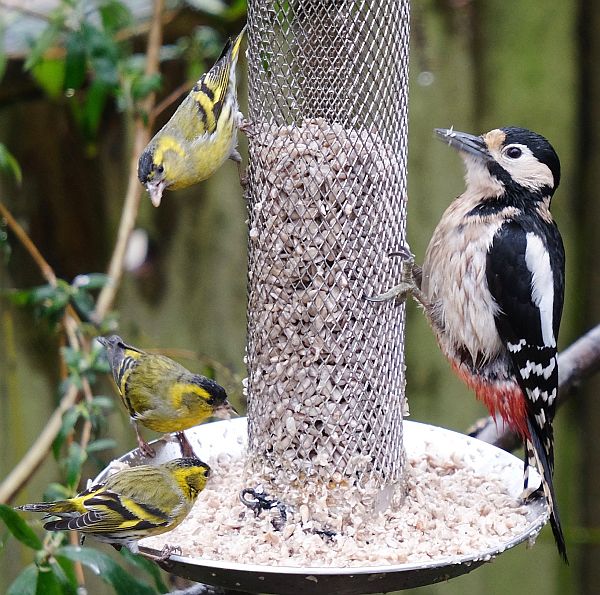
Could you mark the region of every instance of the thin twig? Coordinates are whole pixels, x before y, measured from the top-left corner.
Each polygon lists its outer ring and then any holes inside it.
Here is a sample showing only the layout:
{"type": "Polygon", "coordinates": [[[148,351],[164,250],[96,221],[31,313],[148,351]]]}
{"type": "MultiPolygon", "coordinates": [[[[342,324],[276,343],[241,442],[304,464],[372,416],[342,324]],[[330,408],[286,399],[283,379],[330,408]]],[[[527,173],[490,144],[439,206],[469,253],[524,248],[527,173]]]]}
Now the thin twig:
{"type": "Polygon", "coordinates": [[[43,13],[24,6],[22,4],[14,4],[0,0],[0,7],[5,9],[17,12],[26,16],[32,17],[43,21],[49,23],[53,22],[51,17],[49,13],[43,13]]]}
{"type": "MultiPolygon", "coordinates": [[[[52,444],[62,425],[62,414],[77,402],[79,391],[75,386],[71,385],[39,436],[16,466],[0,485],[0,504],[10,501],[14,496],[29,480],[48,454],[52,444]]],[[[55,272],[42,255],[34,243],[6,206],[0,201],[0,214],[6,221],[8,226],[33,259],[43,276],[51,286],[57,287],[57,278],[55,272]]],[[[76,329],[79,319],[73,309],[65,309],[62,324],[71,346],[76,349],[79,345],[76,329]]]]}
{"type": "Polygon", "coordinates": [[[0,485],[0,503],[9,503],[22,487],[30,480],[34,473],[44,460],[51,448],[53,442],[61,429],[63,413],[77,402],[78,390],[74,385],[70,385],[58,406],[45,424],[40,434],[24,456],[3,481],[0,485]]]}
{"type": "MultiPolygon", "coordinates": [[[[89,443],[91,438],[92,426],[90,419],[86,419],[83,425],[79,442],[82,448],[82,449],[86,449],[89,443]]],[[[82,379],[82,384],[84,397],[88,405],[91,405],[93,398],[93,394],[89,382],[88,378],[84,377],[82,379]]]]}
{"type": "Polygon", "coordinates": [[[150,113],[149,122],[150,126],[152,126],[157,117],[166,109],[180,97],[191,89],[194,83],[189,81],[186,81],[178,86],[155,106],[150,113]]]}
{"type": "Polygon", "coordinates": [[[28,252],[40,270],[44,277],[51,286],[56,287],[57,283],[57,278],[52,268],[45,259],[22,227],[16,220],[6,206],[0,200],[0,214],[6,221],[8,226],[20,242],[28,252]]]}
{"type": "MultiPolygon", "coordinates": [[[[124,267],[124,263],[128,242],[136,221],[142,192],[142,187],[137,178],[137,170],[138,160],[140,155],[150,139],[150,132],[149,125],[144,122],[142,116],[137,116],[135,124],[133,149],[130,161],[128,182],[126,194],[115,246],[108,269],[109,282],[103,287],[99,295],[92,318],[96,323],[100,323],[113,305],[122,278],[124,267]]],[[[162,43],[162,25],[161,16],[164,6],[164,0],[155,0],[151,25],[147,45],[145,74],[150,75],[157,73],[159,68],[159,56],[162,43]]],[[[141,106],[142,113],[150,114],[155,102],[155,93],[150,93],[141,106]]]]}
{"type": "MultiPolygon", "coordinates": [[[[559,376],[559,393],[557,403],[557,408],[565,403],[573,394],[578,386],[585,380],[600,370],[600,324],[592,329],[559,354],[558,362],[559,376]]],[[[474,430],[469,433],[479,439],[509,451],[517,448],[521,443],[519,436],[513,432],[499,419],[488,417],[479,420],[474,426],[474,430]]]]}

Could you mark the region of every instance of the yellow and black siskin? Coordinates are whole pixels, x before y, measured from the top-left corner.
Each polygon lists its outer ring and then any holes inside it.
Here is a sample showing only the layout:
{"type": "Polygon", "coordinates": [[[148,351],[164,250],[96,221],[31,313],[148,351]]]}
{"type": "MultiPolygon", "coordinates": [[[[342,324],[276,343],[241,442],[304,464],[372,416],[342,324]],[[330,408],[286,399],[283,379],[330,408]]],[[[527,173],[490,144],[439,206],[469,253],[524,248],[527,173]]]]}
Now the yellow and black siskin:
{"type": "Polygon", "coordinates": [[[154,206],[159,207],[164,189],[174,190],[188,187],[208,178],[217,171],[228,158],[240,164],[242,158],[237,150],[237,130],[242,127],[243,117],[239,111],[236,86],[236,69],[240,46],[245,29],[235,39],[229,39],[219,58],[212,68],[200,78],[170,119],[148,144],[138,161],[138,179],[145,185],[154,206]]]}
{"type": "Polygon", "coordinates": [[[152,430],[164,433],[177,432],[184,456],[194,456],[193,451],[182,431],[202,423],[211,417],[228,418],[237,413],[228,401],[225,389],[213,380],[191,372],[175,361],[162,355],[148,353],[125,343],[117,334],[107,337],[98,337],[98,341],[106,348],[108,359],[117,388],[133,422],[140,449],[146,456],[154,456],[154,451],[142,438],[139,432],[138,423],[152,430]]]}
{"type": "Polygon", "coordinates": [[[110,476],[103,482],[94,485],[72,498],[57,501],[28,504],[15,508],[22,511],[47,513],[45,518],[58,516],[58,520],[48,520],[43,527],[50,531],[77,530],[85,536],[90,535],[98,540],[109,543],[118,548],[126,545],[134,554],[138,552],[138,539],[167,532],[179,525],[189,513],[199,493],[204,489],[210,473],[210,467],[195,457],[176,459],[160,465],[142,465],[121,470],[110,476]]]}

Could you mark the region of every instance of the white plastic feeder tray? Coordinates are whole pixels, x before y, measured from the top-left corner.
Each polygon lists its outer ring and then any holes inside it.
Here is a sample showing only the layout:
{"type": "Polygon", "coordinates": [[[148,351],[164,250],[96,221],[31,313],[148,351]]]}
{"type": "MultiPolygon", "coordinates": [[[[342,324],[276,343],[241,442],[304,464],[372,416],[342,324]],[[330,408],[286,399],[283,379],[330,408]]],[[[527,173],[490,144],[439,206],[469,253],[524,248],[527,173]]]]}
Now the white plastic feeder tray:
{"type": "MultiPolygon", "coordinates": [[[[234,590],[259,593],[285,594],[361,594],[389,592],[432,584],[468,573],[505,551],[524,541],[534,539],[548,520],[548,512],[544,499],[536,499],[528,504],[527,525],[522,533],[495,547],[469,556],[447,557],[425,563],[354,567],[302,567],[257,565],[172,555],[164,565],[165,569],[172,573],[190,580],[234,590]]],[[[442,428],[404,420],[404,444],[408,456],[416,458],[425,451],[443,456],[451,451],[464,453],[465,464],[471,466],[474,471],[500,479],[506,485],[511,496],[518,498],[522,490],[522,461],[509,453],[482,441],[442,428]]],[[[245,452],[247,441],[246,417],[202,425],[186,431],[186,435],[200,458],[206,460],[224,453],[237,458],[245,452]]],[[[162,439],[151,443],[156,451],[155,459],[147,459],[134,450],[121,457],[120,461],[133,465],[145,463],[162,463],[181,456],[179,444],[162,439]]],[[[158,555],[160,551],[141,546],[140,551],[158,555]]],[[[541,480],[533,470],[530,477],[533,485],[541,480]]],[[[108,472],[108,467],[95,480],[103,480],[108,472]]]]}

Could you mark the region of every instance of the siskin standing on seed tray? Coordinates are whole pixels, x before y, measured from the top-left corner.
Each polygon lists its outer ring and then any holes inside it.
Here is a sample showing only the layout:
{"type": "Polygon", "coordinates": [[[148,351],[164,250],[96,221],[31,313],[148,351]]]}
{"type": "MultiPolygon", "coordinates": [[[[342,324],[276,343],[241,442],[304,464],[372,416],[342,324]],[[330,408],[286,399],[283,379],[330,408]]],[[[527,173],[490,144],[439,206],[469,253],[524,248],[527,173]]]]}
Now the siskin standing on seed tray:
{"type": "MultiPolygon", "coordinates": [[[[110,476],[103,482],[93,485],[73,498],[51,502],[34,503],[16,507],[17,510],[48,513],[44,518],[55,516],[60,519],[46,521],[44,529],[51,531],[75,530],[82,533],[84,537],[89,534],[98,540],[109,543],[118,549],[125,545],[134,553],[138,553],[138,540],[148,536],[161,534],[170,531],[182,522],[190,511],[199,493],[204,489],[211,469],[197,458],[179,458],[160,465],[142,465],[121,470],[110,476]]],[[[175,548],[167,546],[158,559],[166,559],[175,548]]]]}
{"type": "Polygon", "coordinates": [[[98,337],[98,341],[106,348],[109,362],[117,388],[130,416],[135,429],[140,450],[147,456],[155,456],[154,450],[142,438],[139,432],[138,423],[152,430],[165,433],[176,432],[181,445],[183,456],[194,456],[193,450],[182,432],[213,417],[229,418],[232,414],[236,414],[235,410],[227,400],[227,395],[224,389],[214,381],[201,375],[194,374],[176,362],[162,355],[147,353],[126,343],[118,336],[114,335],[109,337],[98,337]]]}
{"type": "Polygon", "coordinates": [[[245,29],[233,40],[229,39],[219,58],[212,68],[200,78],[170,119],[148,144],[139,159],[138,168],[138,178],[145,186],[155,207],[160,205],[163,191],[185,188],[208,178],[217,171],[228,158],[240,164],[242,158],[237,150],[237,129],[243,128],[243,117],[238,108],[236,84],[236,68],[240,45],[245,29]]]}

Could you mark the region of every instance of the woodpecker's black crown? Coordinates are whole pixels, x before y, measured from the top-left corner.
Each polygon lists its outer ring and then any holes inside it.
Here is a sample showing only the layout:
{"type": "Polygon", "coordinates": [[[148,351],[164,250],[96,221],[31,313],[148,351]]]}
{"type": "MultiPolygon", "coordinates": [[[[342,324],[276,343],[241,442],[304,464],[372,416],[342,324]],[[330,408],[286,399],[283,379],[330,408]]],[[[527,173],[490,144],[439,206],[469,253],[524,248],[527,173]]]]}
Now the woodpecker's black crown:
{"type": "Polygon", "coordinates": [[[521,144],[527,146],[538,160],[549,168],[552,174],[554,181],[554,190],[558,187],[560,180],[560,161],[558,156],[554,149],[547,139],[541,135],[524,128],[510,126],[501,128],[506,136],[504,146],[512,144],[521,144]]]}

